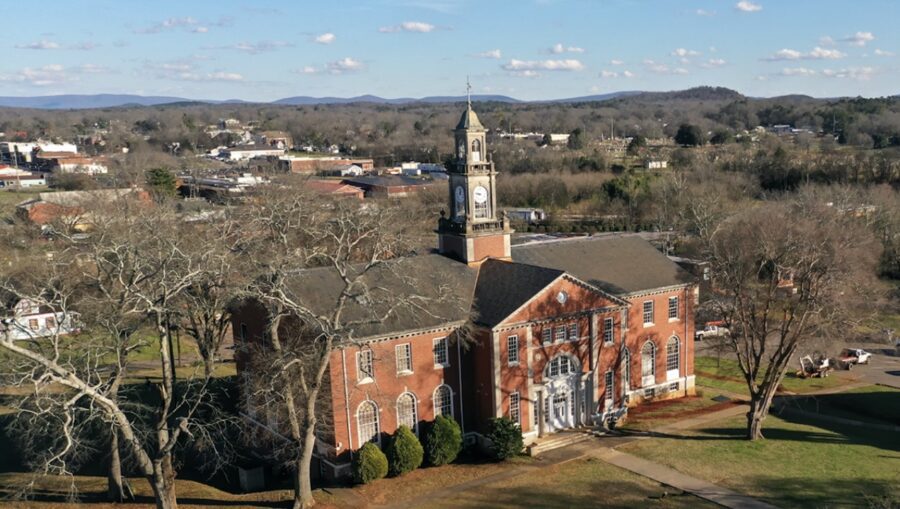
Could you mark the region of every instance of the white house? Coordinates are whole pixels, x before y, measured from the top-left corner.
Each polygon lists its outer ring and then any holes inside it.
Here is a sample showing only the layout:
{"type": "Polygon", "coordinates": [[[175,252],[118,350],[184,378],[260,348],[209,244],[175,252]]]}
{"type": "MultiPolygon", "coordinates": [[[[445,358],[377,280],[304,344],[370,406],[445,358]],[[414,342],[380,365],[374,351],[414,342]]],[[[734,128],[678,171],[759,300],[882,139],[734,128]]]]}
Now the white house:
{"type": "Polygon", "coordinates": [[[47,185],[46,180],[44,176],[40,174],[36,174],[15,168],[0,168],[0,188],[27,188],[47,185]]]}
{"type": "Polygon", "coordinates": [[[285,150],[268,146],[246,145],[227,148],[219,153],[224,158],[231,161],[243,161],[252,159],[258,157],[266,157],[270,156],[279,157],[285,155],[285,150]]]}
{"type": "Polygon", "coordinates": [[[16,340],[25,340],[70,334],[78,331],[72,315],[54,311],[27,299],[18,301],[11,309],[11,315],[0,319],[0,337],[9,338],[16,340]]]}

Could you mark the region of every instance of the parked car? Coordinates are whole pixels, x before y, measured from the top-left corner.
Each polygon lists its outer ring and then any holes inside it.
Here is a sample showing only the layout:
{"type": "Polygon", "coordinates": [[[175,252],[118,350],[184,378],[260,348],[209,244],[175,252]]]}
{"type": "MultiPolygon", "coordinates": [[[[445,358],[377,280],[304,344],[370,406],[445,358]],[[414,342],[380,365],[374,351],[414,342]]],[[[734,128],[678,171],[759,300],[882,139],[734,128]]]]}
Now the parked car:
{"type": "Polygon", "coordinates": [[[847,369],[856,364],[868,364],[872,354],[862,349],[853,348],[843,349],[837,360],[839,363],[847,369]]]}
{"type": "Polygon", "coordinates": [[[719,337],[726,336],[731,332],[727,328],[723,326],[723,322],[707,322],[703,329],[695,331],[695,340],[701,340],[707,337],[719,337]]]}

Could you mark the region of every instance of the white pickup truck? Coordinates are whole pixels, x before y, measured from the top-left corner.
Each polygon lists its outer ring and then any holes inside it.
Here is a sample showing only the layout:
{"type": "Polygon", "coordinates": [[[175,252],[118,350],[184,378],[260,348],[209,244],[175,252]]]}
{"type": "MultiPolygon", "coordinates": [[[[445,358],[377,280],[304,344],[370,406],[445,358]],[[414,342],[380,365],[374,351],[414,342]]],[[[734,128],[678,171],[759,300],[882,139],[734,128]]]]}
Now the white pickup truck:
{"type": "Polygon", "coordinates": [[[849,367],[855,364],[868,364],[872,354],[862,349],[854,348],[849,348],[843,350],[837,360],[841,364],[849,369],[849,367]]]}
{"type": "Polygon", "coordinates": [[[721,325],[709,323],[701,330],[697,330],[695,333],[695,340],[701,340],[708,337],[718,337],[727,336],[730,332],[727,328],[721,325]]]}

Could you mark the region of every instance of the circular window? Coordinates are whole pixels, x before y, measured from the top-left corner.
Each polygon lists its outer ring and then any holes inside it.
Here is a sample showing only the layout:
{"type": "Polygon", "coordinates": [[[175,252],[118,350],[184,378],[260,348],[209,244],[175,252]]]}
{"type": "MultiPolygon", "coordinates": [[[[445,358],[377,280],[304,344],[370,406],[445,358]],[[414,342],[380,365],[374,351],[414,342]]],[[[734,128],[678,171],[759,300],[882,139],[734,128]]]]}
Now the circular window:
{"type": "Polygon", "coordinates": [[[564,291],[560,291],[557,295],[556,297],[558,302],[562,304],[566,303],[568,299],[568,294],[564,291]]]}

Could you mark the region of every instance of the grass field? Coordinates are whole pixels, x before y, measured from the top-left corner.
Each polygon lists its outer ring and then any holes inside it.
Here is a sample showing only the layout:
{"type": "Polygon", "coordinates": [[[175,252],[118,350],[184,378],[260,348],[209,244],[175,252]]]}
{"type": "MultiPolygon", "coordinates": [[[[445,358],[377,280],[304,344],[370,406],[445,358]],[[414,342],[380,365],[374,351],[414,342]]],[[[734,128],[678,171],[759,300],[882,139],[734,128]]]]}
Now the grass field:
{"type": "MultiPolygon", "coordinates": [[[[706,392],[713,392],[717,389],[738,394],[748,394],[747,386],[737,362],[733,359],[723,358],[718,361],[713,357],[695,357],[695,365],[696,385],[710,389],[706,392]]],[[[786,391],[801,394],[836,387],[846,383],[846,380],[834,376],[823,378],[801,378],[789,371],[785,377],[781,387],[786,391]]]]}
{"type": "Polygon", "coordinates": [[[677,421],[724,409],[734,405],[734,402],[717,402],[711,398],[716,394],[698,394],[697,396],[646,403],[629,409],[627,418],[621,429],[635,431],[647,431],[677,421]]]}
{"type": "Polygon", "coordinates": [[[750,442],[742,438],[745,432],[745,419],[741,417],[723,421],[715,426],[692,431],[681,436],[648,439],[627,444],[621,450],[674,467],[678,470],[768,501],[780,507],[868,507],[866,497],[900,497],[900,438],[897,434],[820,423],[792,422],[774,417],[768,417],[764,430],[765,440],[750,442]]]}

